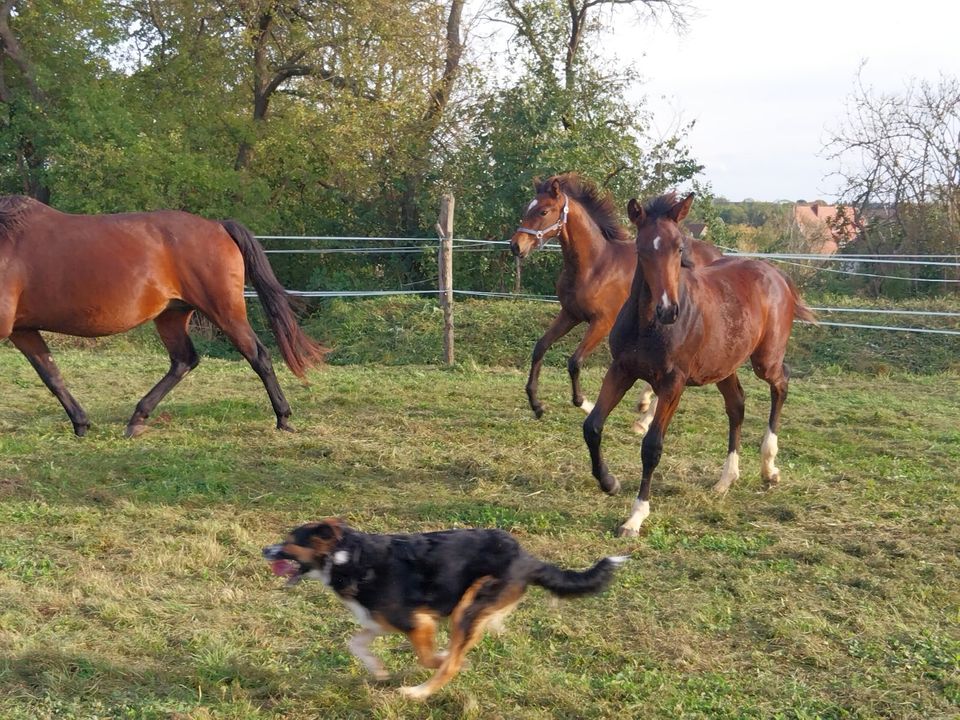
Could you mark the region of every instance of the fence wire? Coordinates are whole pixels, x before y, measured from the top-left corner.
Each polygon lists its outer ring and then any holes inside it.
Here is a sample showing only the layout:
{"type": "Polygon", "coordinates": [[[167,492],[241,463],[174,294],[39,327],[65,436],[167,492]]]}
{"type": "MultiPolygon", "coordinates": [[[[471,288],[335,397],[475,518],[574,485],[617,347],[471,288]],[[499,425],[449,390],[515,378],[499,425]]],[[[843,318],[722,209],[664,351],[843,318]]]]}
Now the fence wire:
{"type": "MultiPolygon", "coordinates": [[[[816,267],[808,262],[940,267],[960,268],[960,256],[948,254],[938,255],[851,254],[847,255],[828,255],[793,253],[760,253],[742,252],[732,248],[720,247],[729,256],[756,258],[817,271],[851,276],[898,280],[912,282],[959,283],[960,279],[920,278],[862,272],[848,268],[816,267]]],[[[401,246],[266,249],[267,254],[291,254],[322,255],[337,254],[370,255],[415,254],[436,250],[438,238],[409,238],[387,237],[262,235],[257,238],[265,241],[340,242],[403,242],[401,246]]],[[[441,294],[439,288],[425,289],[367,290],[290,290],[290,294],[301,298],[376,297],[414,295],[425,296],[441,294]]],[[[817,313],[847,313],[884,316],[895,315],[919,317],[960,318],[960,312],[887,308],[843,307],[810,307],[817,313]]],[[[821,320],[817,324],[830,327],[951,335],[960,335],[960,330],[873,324],[836,322],[821,320]]],[[[453,289],[454,294],[465,297],[480,297],[558,303],[557,296],[462,289],[453,289]]],[[[500,252],[510,243],[506,240],[488,240],[469,238],[454,238],[454,252],[500,252]]],[[[560,244],[548,242],[540,249],[550,252],[560,252],[560,244]]],[[[254,292],[244,292],[245,297],[256,297],[254,292]]]]}

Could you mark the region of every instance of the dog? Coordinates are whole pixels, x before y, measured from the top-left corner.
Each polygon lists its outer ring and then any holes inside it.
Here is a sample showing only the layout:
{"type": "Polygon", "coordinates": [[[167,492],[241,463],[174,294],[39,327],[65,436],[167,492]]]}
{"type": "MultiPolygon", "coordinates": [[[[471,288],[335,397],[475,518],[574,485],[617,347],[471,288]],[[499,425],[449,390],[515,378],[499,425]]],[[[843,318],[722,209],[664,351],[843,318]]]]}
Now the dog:
{"type": "Polygon", "coordinates": [[[363,629],[349,641],[349,649],[378,680],[390,677],[380,660],[369,650],[373,638],[392,631],[406,634],[422,666],[437,670],[430,679],[417,686],[400,688],[403,694],[414,699],[426,699],[450,681],[461,669],[466,653],[478,642],[488,624],[496,628],[517,605],[529,584],[539,585],[560,598],[600,593],[610,582],[616,569],[627,557],[606,557],[584,572],[565,570],[529,555],[509,533],[496,529],[460,529],[414,534],[368,534],[353,529],[340,520],[332,518],[296,527],[283,542],[262,549],[275,574],[287,578],[287,586],[306,578],[322,580],[352,612],[363,629]],[[439,619],[450,617],[450,640],[447,652],[437,653],[434,639],[439,619]]]}

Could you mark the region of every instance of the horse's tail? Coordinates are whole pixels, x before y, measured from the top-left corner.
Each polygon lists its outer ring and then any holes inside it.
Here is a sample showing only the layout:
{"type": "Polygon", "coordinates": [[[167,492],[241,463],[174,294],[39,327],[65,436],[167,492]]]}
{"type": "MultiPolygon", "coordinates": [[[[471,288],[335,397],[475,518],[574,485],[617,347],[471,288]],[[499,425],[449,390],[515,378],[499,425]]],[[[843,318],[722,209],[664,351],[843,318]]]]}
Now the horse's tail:
{"type": "Polygon", "coordinates": [[[784,273],[781,273],[785,279],[793,297],[795,303],[794,312],[794,319],[799,319],[816,324],[818,321],[817,315],[803,303],[800,293],[796,286],[790,277],[784,273]]]}
{"type": "Polygon", "coordinates": [[[220,223],[237,245],[243,257],[247,280],[252,284],[265,310],[271,328],[276,338],[285,363],[297,377],[303,378],[307,369],[322,362],[326,349],[307,336],[299,326],[288,295],[275,276],[263,248],[248,229],[236,221],[227,220],[220,223]]]}

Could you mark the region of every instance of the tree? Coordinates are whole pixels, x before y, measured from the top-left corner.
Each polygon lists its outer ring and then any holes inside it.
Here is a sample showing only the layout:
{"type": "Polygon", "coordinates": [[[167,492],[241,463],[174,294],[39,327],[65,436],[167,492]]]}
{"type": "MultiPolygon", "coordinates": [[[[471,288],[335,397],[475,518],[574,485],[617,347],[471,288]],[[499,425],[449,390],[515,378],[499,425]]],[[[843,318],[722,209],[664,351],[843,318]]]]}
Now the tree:
{"type": "MultiPolygon", "coordinates": [[[[621,12],[629,8],[639,15],[645,14],[647,19],[657,19],[665,13],[677,29],[685,27],[690,8],[686,0],[501,0],[502,21],[513,27],[517,36],[523,40],[533,57],[533,69],[539,78],[557,83],[568,94],[575,93],[584,68],[590,67],[590,61],[583,58],[583,51],[591,52],[598,48],[590,43],[608,27],[600,16],[605,8],[621,12]],[[556,47],[563,47],[563,60],[561,69],[556,67],[556,47]],[[555,77],[559,70],[560,78],[555,77]]],[[[564,122],[569,125],[574,119],[565,113],[564,122]]]]}
{"type": "MultiPolygon", "coordinates": [[[[912,79],[901,93],[882,93],[864,84],[861,72],[848,107],[846,118],[833,133],[826,148],[828,156],[840,165],[838,172],[844,186],[841,196],[866,220],[859,249],[874,252],[960,254],[960,79],[944,74],[935,82],[912,79]]],[[[883,284],[875,281],[873,290],[879,292],[883,284]]]]}

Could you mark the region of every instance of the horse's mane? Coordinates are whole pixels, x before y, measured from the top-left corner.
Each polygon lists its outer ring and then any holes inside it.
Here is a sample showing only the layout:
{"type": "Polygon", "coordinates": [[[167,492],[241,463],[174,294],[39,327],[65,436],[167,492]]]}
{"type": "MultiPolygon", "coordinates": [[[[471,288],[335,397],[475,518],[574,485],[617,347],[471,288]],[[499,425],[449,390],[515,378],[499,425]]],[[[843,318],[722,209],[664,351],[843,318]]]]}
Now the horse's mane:
{"type": "Polygon", "coordinates": [[[678,200],[675,191],[669,191],[648,201],[644,207],[644,212],[650,221],[658,219],[662,217],[668,216],[669,213],[679,201],[678,200]]]}
{"type": "Polygon", "coordinates": [[[553,181],[558,179],[563,192],[582,205],[599,228],[604,238],[609,241],[615,241],[626,242],[632,239],[627,232],[621,225],[618,218],[613,197],[609,192],[602,191],[593,183],[581,177],[576,173],[571,172],[552,176],[541,182],[535,189],[538,194],[548,192],[553,181]]]}
{"type": "Polygon", "coordinates": [[[20,195],[0,196],[0,241],[11,237],[22,225],[26,215],[32,210],[42,204],[31,198],[20,195]]]}

